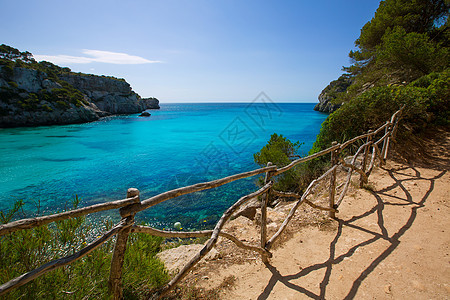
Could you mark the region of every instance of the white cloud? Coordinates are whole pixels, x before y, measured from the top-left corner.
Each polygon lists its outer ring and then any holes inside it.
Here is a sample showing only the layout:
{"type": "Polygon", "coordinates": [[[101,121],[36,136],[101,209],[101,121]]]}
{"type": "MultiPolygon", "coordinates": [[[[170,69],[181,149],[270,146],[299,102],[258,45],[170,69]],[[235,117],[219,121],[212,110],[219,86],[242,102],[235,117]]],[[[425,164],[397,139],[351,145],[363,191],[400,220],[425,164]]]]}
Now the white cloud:
{"type": "Polygon", "coordinates": [[[161,61],[154,61],[150,60],[137,56],[131,55],[124,53],[120,53],[107,51],[95,50],[84,49],[81,53],[88,55],[89,57],[80,56],[58,55],[53,56],[51,55],[34,55],[34,58],[38,61],[43,61],[41,60],[49,61],[56,64],[85,64],[95,62],[107,63],[112,64],[138,64],[157,63],[161,63],[161,61]]]}

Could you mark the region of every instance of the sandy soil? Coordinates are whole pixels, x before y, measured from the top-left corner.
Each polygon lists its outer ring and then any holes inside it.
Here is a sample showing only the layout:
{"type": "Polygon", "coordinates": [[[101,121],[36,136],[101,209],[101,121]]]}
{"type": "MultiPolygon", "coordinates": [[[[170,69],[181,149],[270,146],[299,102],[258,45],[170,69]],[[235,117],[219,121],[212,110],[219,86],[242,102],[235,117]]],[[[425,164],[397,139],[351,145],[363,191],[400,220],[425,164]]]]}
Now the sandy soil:
{"type": "MultiPolygon", "coordinates": [[[[305,206],[300,208],[283,238],[274,246],[270,262],[265,265],[255,253],[239,249],[230,242],[221,239],[215,248],[219,254],[212,259],[203,261],[184,279],[184,284],[207,290],[223,285],[225,281],[230,283],[228,288],[220,288],[220,299],[439,299],[450,299],[450,175],[449,171],[450,135],[446,132],[444,139],[435,144],[426,161],[404,162],[397,156],[395,160],[388,160],[387,164],[374,170],[366,189],[359,189],[357,182],[357,176],[342,204],[335,220],[329,220],[326,214],[305,206]],[[434,163],[425,164],[434,156],[434,163]]],[[[257,222],[240,217],[227,224],[226,231],[234,234],[249,244],[257,244],[259,238],[257,222]]],[[[273,234],[293,204],[283,203],[268,213],[270,221],[268,228],[269,234],[273,234]]],[[[327,196],[326,187],[322,187],[311,200],[324,206],[327,196]]]]}

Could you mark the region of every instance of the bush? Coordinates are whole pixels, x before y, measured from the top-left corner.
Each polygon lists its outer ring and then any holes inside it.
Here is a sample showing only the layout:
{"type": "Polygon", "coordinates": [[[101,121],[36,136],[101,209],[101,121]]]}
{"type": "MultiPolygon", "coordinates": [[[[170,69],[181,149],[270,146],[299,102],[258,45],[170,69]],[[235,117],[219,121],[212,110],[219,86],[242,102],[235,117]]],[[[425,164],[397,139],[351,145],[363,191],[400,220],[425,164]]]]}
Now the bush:
{"type": "Polygon", "coordinates": [[[1,61],[2,69],[2,73],[3,77],[7,80],[12,78],[14,76],[13,63],[9,62],[9,61],[7,62],[1,61]]]}
{"type": "Polygon", "coordinates": [[[66,102],[61,100],[57,100],[59,101],[56,101],[57,106],[61,109],[66,109],[70,108],[70,105],[66,102]]]}
{"type": "Polygon", "coordinates": [[[52,112],[53,110],[51,107],[46,104],[45,104],[41,106],[43,110],[48,112],[52,112]]]}
{"type": "Polygon", "coordinates": [[[18,88],[18,84],[17,83],[13,81],[9,81],[8,84],[9,85],[14,88],[18,88]]]}
{"type": "MultiPolygon", "coordinates": [[[[287,165],[291,162],[291,158],[296,155],[301,144],[298,142],[292,142],[281,135],[274,133],[268,142],[259,152],[254,154],[254,160],[259,166],[265,167],[269,161],[278,167],[282,167],[287,165]]],[[[274,188],[282,191],[295,190],[298,185],[298,175],[295,169],[292,169],[278,176],[275,181],[274,188]]]]}
{"type": "MultiPolygon", "coordinates": [[[[38,267],[51,260],[74,253],[86,245],[92,238],[92,227],[84,217],[78,217],[31,229],[14,232],[0,237],[0,284],[38,267]]],[[[81,259],[67,266],[53,270],[46,274],[6,294],[3,299],[59,299],[68,297],[75,299],[108,298],[108,283],[111,259],[114,245],[113,240],[110,240],[99,248],[81,259]]],[[[143,234],[131,234],[125,257],[123,272],[124,294],[127,299],[132,298],[138,299],[147,297],[151,289],[155,289],[167,282],[168,276],[163,264],[156,257],[163,239],[143,234]]],[[[8,212],[0,212],[0,222],[5,223],[11,221],[15,215],[22,212],[23,202],[18,200],[8,212]]],[[[111,222],[106,221],[101,224],[96,224],[102,232],[108,230],[113,226],[111,222]]],[[[75,209],[78,204],[78,197],[72,202],[75,209]]]]}
{"type": "Polygon", "coordinates": [[[449,116],[450,78],[450,71],[448,69],[440,73],[432,73],[422,77],[408,85],[392,85],[373,88],[352,99],[347,102],[339,109],[333,113],[325,120],[314,144],[312,152],[317,152],[330,146],[333,141],[342,142],[348,139],[366,132],[370,129],[375,129],[388,121],[393,113],[404,105],[406,106],[402,114],[403,122],[407,124],[415,132],[420,132],[429,125],[448,125],[449,116]]]}

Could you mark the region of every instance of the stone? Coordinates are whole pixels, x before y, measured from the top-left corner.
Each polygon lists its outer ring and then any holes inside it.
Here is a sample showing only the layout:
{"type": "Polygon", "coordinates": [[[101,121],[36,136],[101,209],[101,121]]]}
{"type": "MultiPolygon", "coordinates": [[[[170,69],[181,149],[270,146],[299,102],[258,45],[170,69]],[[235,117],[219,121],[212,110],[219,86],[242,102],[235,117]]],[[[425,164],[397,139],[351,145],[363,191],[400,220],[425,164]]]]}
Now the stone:
{"type": "Polygon", "coordinates": [[[342,104],[337,104],[332,101],[336,99],[336,94],[342,93],[346,92],[348,87],[353,83],[353,79],[347,75],[343,75],[337,79],[331,82],[328,86],[323,89],[318,98],[319,102],[314,108],[314,110],[327,113],[331,113],[338,109],[342,104]]]}
{"type": "MultiPolygon", "coordinates": [[[[163,261],[168,271],[174,273],[180,270],[189,262],[191,258],[195,256],[204,246],[203,244],[193,244],[189,245],[182,245],[178,247],[162,251],[156,255],[162,261],[163,261]]],[[[214,248],[202,259],[207,260],[215,260],[221,258],[221,254],[214,248]]]]}
{"type": "MultiPolygon", "coordinates": [[[[67,106],[57,105],[56,100],[43,101],[30,111],[18,103],[28,98],[32,92],[37,94],[44,89],[51,93],[54,88],[64,88],[61,84],[49,78],[46,73],[31,69],[18,67],[13,67],[13,76],[7,77],[0,71],[0,85],[8,87],[11,91],[8,100],[0,102],[0,128],[5,127],[34,126],[92,122],[108,115],[140,113],[147,109],[159,109],[159,101],[155,98],[147,98],[143,99],[131,89],[130,85],[124,80],[111,77],[76,73],[68,73],[60,74],[58,79],[68,83],[83,94],[83,104],[74,105],[63,99],[67,106]],[[16,83],[17,87],[9,85],[10,81],[16,83]]],[[[151,116],[147,111],[143,116],[151,116]]]]}
{"type": "Polygon", "coordinates": [[[261,207],[261,204],[258,198],[252,198],[250,200],[231,216],[231,219],[235,219],[239,217],[239,216],[243,216],[251,220],[255,220],[256,212],[257,209],[261,207]]]}
{"type": "Polygon", "coordinates": [[[141,117],[150,117],[151,115],[149,112],[145,111],[143,112],[138,116],[141,117]]]}

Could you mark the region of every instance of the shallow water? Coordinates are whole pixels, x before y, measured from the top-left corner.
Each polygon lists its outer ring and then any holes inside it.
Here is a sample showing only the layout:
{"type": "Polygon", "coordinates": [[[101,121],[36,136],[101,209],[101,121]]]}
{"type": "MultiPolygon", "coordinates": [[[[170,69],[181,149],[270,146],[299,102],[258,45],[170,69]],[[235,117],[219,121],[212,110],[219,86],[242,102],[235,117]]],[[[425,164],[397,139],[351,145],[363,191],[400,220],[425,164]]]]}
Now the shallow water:
{"type": "MultiPolygon", "coordinates": [[[[64,210],[76,195],[81,199],[80,205],[84,206],[124,198],[129,187],[139,188],[142,200],[170,189],[196,183],[217,179],[228,175],[251,170],[258,167],[253,161],[253,154],[264,146],[274,132],[282,134],[292,140],[304,142],[301,148],[304,154],[310,149],[326,115],[313,111],[314,104],[277,104],[265,101],[259,103],[203,104],[162,104],[160,110],[151,110],[151,117],[144,118],[133,115],[105,118],[96,122],[72,125],[29,128],[0,129],[0,210],[7,210],[17,198],[26,202],[25,211],[29,216],[39,202],[40,214],[64,210]]],[[[225,209],[240,197],[257,189],[254,177],[207,191],[184,196],[161,204],[137,215],[137,220],[148,222],[162,228],[179,220],[186,229],[209,227],[216,222],[225,209]]]]}

